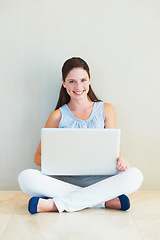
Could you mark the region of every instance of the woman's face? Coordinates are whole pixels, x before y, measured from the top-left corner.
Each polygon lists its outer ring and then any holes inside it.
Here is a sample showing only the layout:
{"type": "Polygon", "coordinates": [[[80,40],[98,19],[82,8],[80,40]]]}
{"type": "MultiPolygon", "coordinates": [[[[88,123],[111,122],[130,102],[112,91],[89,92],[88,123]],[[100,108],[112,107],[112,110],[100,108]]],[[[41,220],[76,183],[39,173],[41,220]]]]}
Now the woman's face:
{"type": "Polygon", "coordinates": [[[62,83],[67,92],[70,96],[71,98],[76,99],[81,99],[87,96],[87,94],[89,90],[90,81],[91,81],[88,75],[87,71],[82,68],[73,68],[68,74],[65,80],[65,83],[62,78],[62,83]]]}

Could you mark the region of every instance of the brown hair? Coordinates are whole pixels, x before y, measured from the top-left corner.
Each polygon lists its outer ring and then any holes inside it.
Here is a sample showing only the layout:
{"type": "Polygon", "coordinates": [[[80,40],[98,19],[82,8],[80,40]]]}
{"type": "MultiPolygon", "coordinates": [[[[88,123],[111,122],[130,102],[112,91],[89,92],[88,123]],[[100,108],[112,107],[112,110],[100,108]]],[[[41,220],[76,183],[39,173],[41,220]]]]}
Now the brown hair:
{"type": "MultiPolygon", "coordinates": [[[[78,57],[74,57],[67,60],[66,61],[63,65],[62,70],[62,77],[64,82],[69,72],[74,68],[82,68],[87,71],[89,77],[90,79],[90,72],[89,67],[86,62],[82,59],[78,57]]],[[[60,90],[59,97],[55,110],[59,108],[65,104],[66,104],[70,101],[70,97],[66,90],[62,85],[60,90]]],[[[90,85],[89,86],[88,97],[94,102],[99,102],[102,101],[98,99],[95,94],[90,85]]]]}

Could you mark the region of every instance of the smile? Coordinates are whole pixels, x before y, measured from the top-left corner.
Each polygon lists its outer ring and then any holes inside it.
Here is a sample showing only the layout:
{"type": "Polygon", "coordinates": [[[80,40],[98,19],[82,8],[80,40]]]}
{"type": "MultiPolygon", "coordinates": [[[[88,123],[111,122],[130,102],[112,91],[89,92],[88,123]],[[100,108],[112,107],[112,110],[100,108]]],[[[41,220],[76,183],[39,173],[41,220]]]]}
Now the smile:
{"type": "Polygon", "coordinates": [[[74,94],[79,95],[83,94],[83,93],[85,90],[81,91],[73,91],[74,94]]]}

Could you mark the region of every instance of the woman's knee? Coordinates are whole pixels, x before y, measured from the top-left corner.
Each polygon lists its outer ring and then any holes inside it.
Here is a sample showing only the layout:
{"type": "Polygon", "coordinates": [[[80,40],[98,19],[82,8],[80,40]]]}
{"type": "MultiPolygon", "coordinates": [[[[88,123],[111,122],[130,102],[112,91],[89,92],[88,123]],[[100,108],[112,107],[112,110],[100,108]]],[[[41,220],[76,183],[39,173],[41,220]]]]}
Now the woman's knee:
{"type": "Polygon", "coordinates": [[[24,170],[19,174],[18,179],[19,184],[23,183],[24,181],[28,180],[28,177],[29,179],[31,175],[34,170],[32,169],[26,169],[24,170]]]}
{"type": "Polygon", "coordinates": [[[40,173],[39,172],[39,171],[35,169],[25,169],[27,170],[23,170],[19,175],[18,178],[18,182],[21,189],[25,192],[26,192],[26,188],[28,188],[28,186],[32,185],[34,181],[35,176],[40,173]]]}
{"type": "Polygon", "coordinates": [[[128,169],[129,177],[129,179],[128,179],[131,183],[132,184],[134,185],[135,191],[140,187],[143,181],[143,174],[138,168],[132,167],[128,169]]]}

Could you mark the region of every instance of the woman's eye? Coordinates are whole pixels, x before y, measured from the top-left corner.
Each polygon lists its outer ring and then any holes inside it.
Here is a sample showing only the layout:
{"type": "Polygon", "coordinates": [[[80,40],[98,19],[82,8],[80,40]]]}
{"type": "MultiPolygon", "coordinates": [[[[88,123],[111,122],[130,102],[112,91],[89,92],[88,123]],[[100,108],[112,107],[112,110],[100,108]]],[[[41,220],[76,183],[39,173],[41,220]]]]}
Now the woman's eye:
{"type": "Polygon", "coordinates": [[[86,80],[87,79],[82,79],[82,82],[85,82],[86,80]]]}
{"type": "Polygon", "coordinates": [[[73,83],[75,81],[69,81],[69,83],[73,83]]]}

